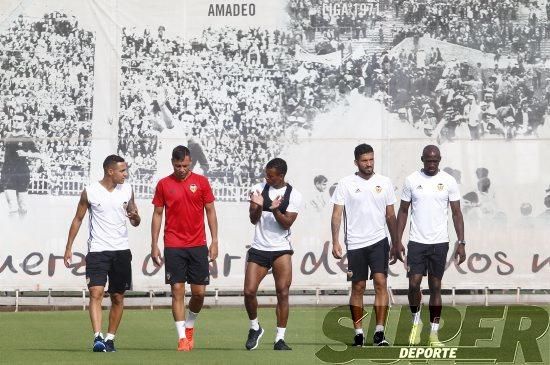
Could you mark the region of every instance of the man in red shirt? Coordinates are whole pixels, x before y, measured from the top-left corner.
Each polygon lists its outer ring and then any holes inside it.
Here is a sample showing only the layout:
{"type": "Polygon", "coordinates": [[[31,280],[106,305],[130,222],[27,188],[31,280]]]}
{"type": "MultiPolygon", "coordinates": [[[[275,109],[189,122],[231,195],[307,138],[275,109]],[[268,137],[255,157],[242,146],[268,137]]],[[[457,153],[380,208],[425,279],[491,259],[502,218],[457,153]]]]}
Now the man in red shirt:
{"type": "Polygon", "coordinates": [[[209,261],[216,260],[218,253],[217,220],[213,193],[206,177],[193,173],[190,169],[192,162],[189,149],[183,146],[178,146],[173,149],[171,160],[174,172],[158,182],[153,200],[154,208],[151,230],[152,238],[151,253],[154,263],[158,268],[162,263],[158,242],[163,214],[165,209],[164,247],[165,277],[166,283],[171,285],[172,301],[172,311],[179,338],[178,351],[190,351],[194,344],[193,336],[194,322],[203,305],[206,285],[209,285],[209,261]],[[188,305],[187,320],[185,314],[184,305],[185,281],[190,285],[192,294],[188,305]],[[204,222],[204,210],[206,214],[212,240],[211,245],[207,249],[204,222]]]}

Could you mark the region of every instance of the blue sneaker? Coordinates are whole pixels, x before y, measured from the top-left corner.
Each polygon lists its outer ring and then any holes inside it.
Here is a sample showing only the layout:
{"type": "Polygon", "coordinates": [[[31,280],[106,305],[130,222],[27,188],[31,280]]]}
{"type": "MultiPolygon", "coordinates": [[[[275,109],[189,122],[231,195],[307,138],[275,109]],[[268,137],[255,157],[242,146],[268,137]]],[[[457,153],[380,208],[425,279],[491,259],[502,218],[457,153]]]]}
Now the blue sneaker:
{"type": "Polygon", "coordinates": [[[105,342],[104,340],[105,352],[116,352],[115,346],[114,345],[114,341],[112,340],[106,340],[105,342]]]}
{"type": "Polygon", "coordinates": [[[106,352],[106,347],[104,341],[104,340],[101,336],[97,336],[94,340],[93,347],[93,352],[106,352]]]}

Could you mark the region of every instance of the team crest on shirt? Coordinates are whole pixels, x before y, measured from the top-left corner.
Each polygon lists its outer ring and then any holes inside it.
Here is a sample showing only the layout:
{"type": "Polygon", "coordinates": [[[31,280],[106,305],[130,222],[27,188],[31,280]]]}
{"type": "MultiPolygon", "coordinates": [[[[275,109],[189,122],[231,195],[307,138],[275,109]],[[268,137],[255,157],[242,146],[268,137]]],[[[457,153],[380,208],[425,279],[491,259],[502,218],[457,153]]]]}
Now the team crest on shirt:
{"type": "Polygon", "coordinates": [[[195,184],[191,184],[189,187],[190,191],[193,193],[195,193],[197,190],[197,185],[195,184]]]}
{"type": "Polygon", "coordinates": [[[419,190],[423,190],[423,189],[422,185],[418,185],[416,189],[419,190]]]}
{"type": "Polygon", "coordinates": [[[377,192],[378,194],[382,192],[382,187],[378,185],[375,187],[376,194],[377,192]]]}
{"type": "Polygon", "coordinates": [[[355,192],[356,193],[360,193],[361,191],[358,187],[355,192]]]}
{"type": "Polygon", "coordinates": [[[443,191],[444,187],[444,184],[440,183],[437,185],[438,192],[439,191],[443,191]]]}

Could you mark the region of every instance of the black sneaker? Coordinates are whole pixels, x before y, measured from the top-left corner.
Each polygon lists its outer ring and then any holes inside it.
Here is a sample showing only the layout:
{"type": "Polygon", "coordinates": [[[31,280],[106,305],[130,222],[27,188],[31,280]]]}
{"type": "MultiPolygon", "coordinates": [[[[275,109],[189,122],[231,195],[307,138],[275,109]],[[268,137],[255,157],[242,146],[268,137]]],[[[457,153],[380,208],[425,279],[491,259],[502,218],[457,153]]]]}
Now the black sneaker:
{"type": "Polygon", "coordinates": [[[105,342],[104,340],[105,348],[105,352],[116,352],[115,346],[114,345],[114,341],[112,340],[106,340],[105,342]]]}
{"type": "Polygon", "coordinates": [[[94,340],[93,347],[93,352],[104,352],[106,351],[106,347],[104,341],[104,340],[101,336],[97,336],[94,340]]]}
{"type": "Polygon", "coordinates": [[[376,346],[389,346],[389,344],[385,338],[384,333],[383,331],[377,331],[379,332],[375,332],[373,339],[373,345],[376,346]]]}
{"type": "Polygon", "coordinates": [[[358,347],[363,347],[365,343],[364,334],[362,333],[360,333],[355,335],[354,340],[353,346],[358,347]]]}
{"type": "Polygon", "coordinates": [[[248,335],[247,341],[245,346],[247,350],[253,350],[257,348],[258,347],[260,338],[262,337],[264,333],[264,329],[260,326],[258,330],[250,329],[248,335]]]}
{"type": "Polygon", "coordinates": [[[292,350],[292,348],[291,348],[287,345],[283,339],[279,339],[274,345],[274,350],[292,350]]]}

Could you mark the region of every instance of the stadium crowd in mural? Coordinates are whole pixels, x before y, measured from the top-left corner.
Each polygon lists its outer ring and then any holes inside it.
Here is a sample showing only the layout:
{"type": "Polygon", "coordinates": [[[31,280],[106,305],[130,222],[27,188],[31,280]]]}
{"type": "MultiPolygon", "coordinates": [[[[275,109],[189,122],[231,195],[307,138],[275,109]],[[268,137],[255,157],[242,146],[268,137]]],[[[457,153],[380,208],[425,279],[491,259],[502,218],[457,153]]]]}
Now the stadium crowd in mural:
{"type": "MultiPolygon", "coordinates": [[[[24,121],[24,129],[17,134],[34,138],[39,158],[28,158],[31,176],[31,192],[46,194],[78,193],[82,185],[70,188],[68,181],[81,183],[88,180],[89,169],[91,134],[91,117],[94,62],[94,38],[92,33],[80,29],[75,18],[57,12],[44,15],[41,19],[26,18],[21,16],[4,32],[0,34],[0,45],[10,44],[10,49],[0,49],[0,154],[2,163],[10,163],[4,159],[5,145],[14,132],[14,120],[19,119],[24,121]]],[[[1,190],[8,176],[2,176],[0,182],[1,190]]]]}

